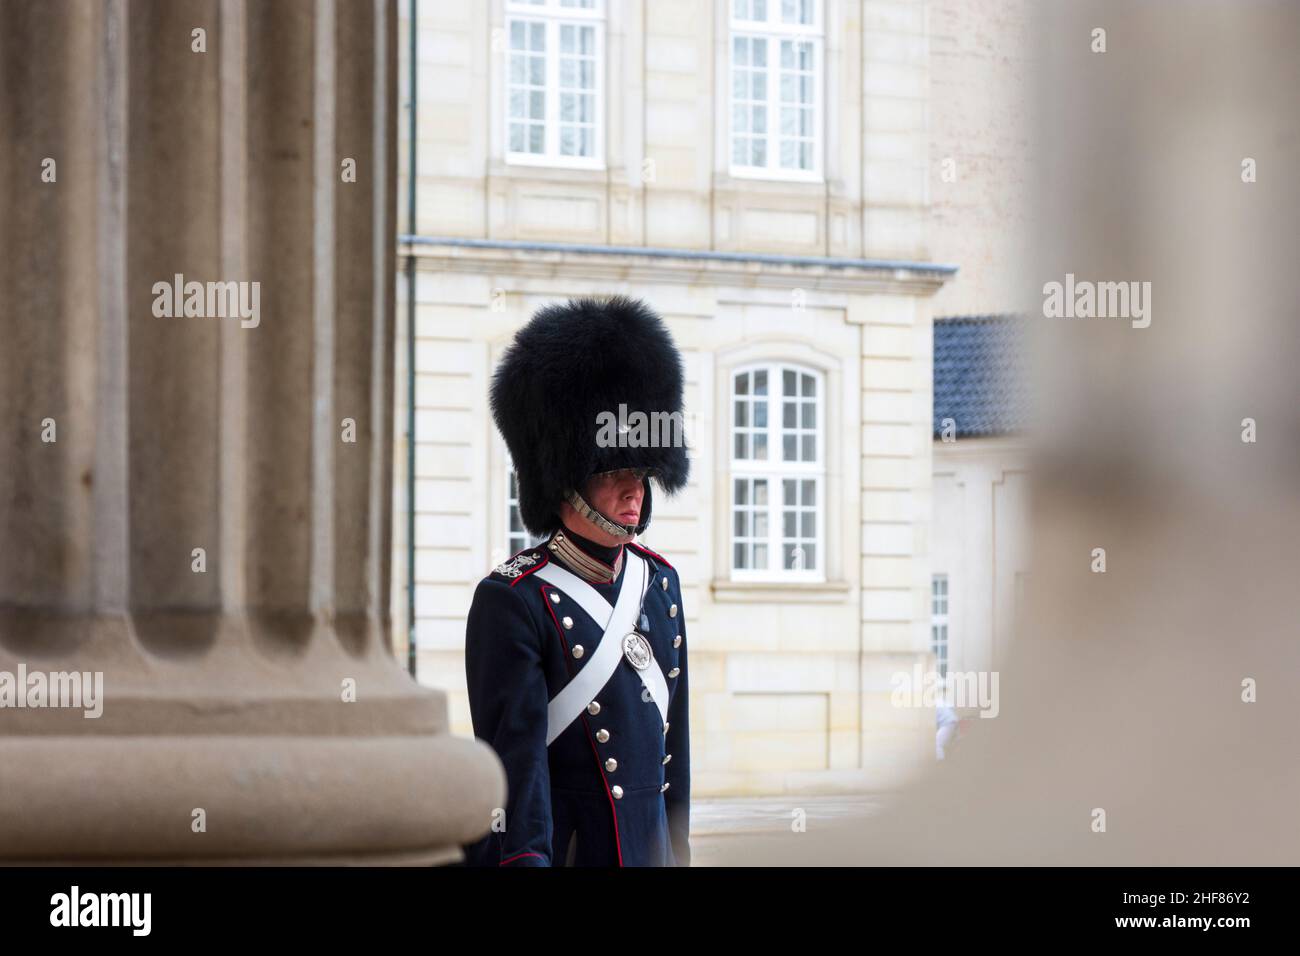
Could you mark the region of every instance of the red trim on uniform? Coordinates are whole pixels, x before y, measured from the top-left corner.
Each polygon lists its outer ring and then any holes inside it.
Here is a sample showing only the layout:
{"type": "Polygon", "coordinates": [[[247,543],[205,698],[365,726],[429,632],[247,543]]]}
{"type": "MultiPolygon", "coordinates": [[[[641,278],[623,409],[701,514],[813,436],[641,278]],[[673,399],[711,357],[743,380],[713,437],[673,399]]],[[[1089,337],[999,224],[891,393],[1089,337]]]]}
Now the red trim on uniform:
{"type": "Polygon", "coordinates": [[[523,853],[517,855],[501,862],[498,866],[503,866],[518,859],[529,856],[535,856],[540,858],[544,858],[542,854],[530,851],[523,853]]]}
{"type": "Polygon", "coordinates": [[[509,586],[513,588],[522,580],[542,567],[549,561],[549,556],[543,551],[542,559],[526,571],[522,572],[509,586]]]}
{"type": "Polygon", "coordinates": [[[644,545],[639,545],[632,541],[628,541],[628,548],[635,548],[639,551],[644,551],[657,561],[662,562],[664,566],[676,571],[677,569],[667,562],[664,558],[662,554],[656,554],[644,545]]]}
{"type": "MultiPolygon", "coordinates": [[[[571,653],[568,639],[564,639],[564,630],[560,622],[556,617],[552,604],[547,593],[547,588],[553,588],[553,585],[543,584],[539,588],[543,596],[543,602],[551,616],[558,632],[562,639],[560,643],[563,647],[565,652],[566,664],[571,660],[571,653]]],[[[570,667],[570,677],[573,676],[572,668],[570,667]]]]}

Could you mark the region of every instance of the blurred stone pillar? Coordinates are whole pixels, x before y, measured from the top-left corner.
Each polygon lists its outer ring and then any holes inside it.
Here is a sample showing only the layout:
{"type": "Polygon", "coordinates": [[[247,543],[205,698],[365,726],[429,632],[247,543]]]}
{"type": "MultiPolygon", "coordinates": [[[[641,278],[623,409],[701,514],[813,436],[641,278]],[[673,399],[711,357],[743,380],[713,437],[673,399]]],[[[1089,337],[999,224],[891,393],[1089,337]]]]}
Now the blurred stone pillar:
{"type": "Polygon", "coordinates": [[[95,720],[74,709],[0,709],[0,860],[449,862],[486,828],[492,808],[504,802],[504,774],[487,746],[449,735],[445,694],[417,687],[394,660],[388,645],[394,275],[396,28],[393,0],[104,0],[0,0],[0,290],[0,672],[103,672],[103,715],[95,720]],[[187,283],[246,282],[245,314],[156,316],[160,291],[180,274],[187,283]]]}

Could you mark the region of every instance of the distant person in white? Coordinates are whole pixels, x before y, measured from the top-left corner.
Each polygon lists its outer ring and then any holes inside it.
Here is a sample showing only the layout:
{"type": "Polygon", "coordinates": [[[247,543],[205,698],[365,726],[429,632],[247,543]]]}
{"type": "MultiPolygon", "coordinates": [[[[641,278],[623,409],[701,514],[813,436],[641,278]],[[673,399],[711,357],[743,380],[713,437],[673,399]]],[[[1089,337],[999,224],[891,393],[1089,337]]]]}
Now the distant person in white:
{"type": "Polygon", "coordinates": [[[936,704],[937,722],[936,745],[936,760],[945,760],[945,751],[957,737],[959,722],[959,718],[955,710],[951,705],[941,698],[936,704]]]}

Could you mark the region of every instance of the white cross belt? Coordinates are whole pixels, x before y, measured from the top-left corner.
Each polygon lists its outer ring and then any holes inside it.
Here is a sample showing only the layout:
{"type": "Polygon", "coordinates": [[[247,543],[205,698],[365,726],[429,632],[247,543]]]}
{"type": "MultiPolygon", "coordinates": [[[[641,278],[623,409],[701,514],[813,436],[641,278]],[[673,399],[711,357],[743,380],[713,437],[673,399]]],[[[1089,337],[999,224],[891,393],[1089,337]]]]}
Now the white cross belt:
{"type": "MultiPolygon", "coordinates": [[[[571,724],[608,683],[624,656],[622,638],[634,629],[638,612],[648,584],[646,562],[629,549],[625,549],[625,566],[622,585],[614,606],[586,582],[553,562],[549,562],[534,573],[573,600],[603,629],[603,635],[590,660],[548,704],[548,725],[546,742],[548,746],[571,724]]],[[[652,656],[650,666],[637,672],[658,708],[662,721],[667,722],[669,695],[667,684],[662,671],[652,656]]]]}

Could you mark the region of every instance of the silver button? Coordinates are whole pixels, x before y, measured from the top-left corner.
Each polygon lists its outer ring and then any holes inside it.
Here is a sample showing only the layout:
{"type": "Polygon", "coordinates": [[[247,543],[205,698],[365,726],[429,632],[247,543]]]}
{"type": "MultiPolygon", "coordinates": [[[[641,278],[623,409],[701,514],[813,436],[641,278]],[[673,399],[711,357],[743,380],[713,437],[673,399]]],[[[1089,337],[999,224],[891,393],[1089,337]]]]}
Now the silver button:
{"type": "Polygon", "coordinates": [[[678,607],[675,603],[670,606],[669,613],[669,617],[677,617],[678,607]]]}
{"type": "Polygon", "coordinates": [[[616,759],[611,757],[606,760],[604,765],[607,772],[612,772],[618,768],[618,763],[616,759]]]}
{"type": "Polygon", "coordinates": [[[612,796],[616,799],[621,799],[623,795],[623,791],[621,786],[616,785],[611,788],[612,796]]]}
{"type": "Polygon", "coordinates": [[[661,580],[662,589],[666,591],[668,588],[668,580],[666,577],[661,580]]]}
{"type": "Polygon", "coordinates": [[[557,592],[552,592],[549,596],[552,603],[556,604],[560,603],[560,596],[557,592]]]}
{"type": "Polygon", "coordinates": [[[672,756],[671,754],[667,754],[662,760],[662,764],[665,765],[671,760],[672,756]]]}
{"type": "Polygon", "coordinates": [[[682,640],[682,636],[679,634],[674,638],[673,645],[674,648],[680,647],[682,640]]]}
{"type": "Polygon", "coordinates": [[[596,701],[593,701],[588,705],[587,710],[590,715],[595,715],[599,713],[601,708],[600,704],[596,701]]]}
{"type": "Polygon", "coordinates": [[[573,619],[568,616],[563,617],[561,622],[566,629],[571,629],[573,626],[573,619]]]}
{"type": "Polygon", "coordinates": [[[582,658],[585,652],[584,647],[579,644],[575,644],[572,650],[573,656],[576,660],[582,658]]]}
{"type": "Polygon", "coordinates": [[[669,679],[676,678],[680,673],[680,668],[674,666],[669,672],[667,676],[669,679]]]}
{"type": "Polygon", "coordinates": [[[611,738],[608,730],[602,728],[598,730],[595,736],[598,741],[602,743],[606,742],[611,738]]]}
{"type": "Polygon", "coordinates": [[[668,790],[670,785],[670,782],[666,782],[660,787],[660,792],[662,793],[668,790]]]}

